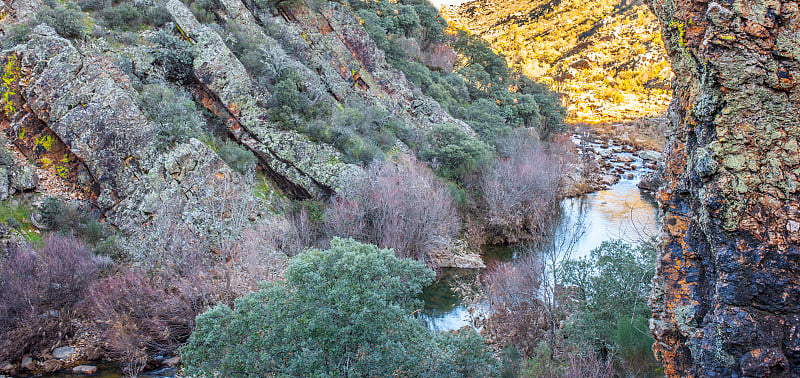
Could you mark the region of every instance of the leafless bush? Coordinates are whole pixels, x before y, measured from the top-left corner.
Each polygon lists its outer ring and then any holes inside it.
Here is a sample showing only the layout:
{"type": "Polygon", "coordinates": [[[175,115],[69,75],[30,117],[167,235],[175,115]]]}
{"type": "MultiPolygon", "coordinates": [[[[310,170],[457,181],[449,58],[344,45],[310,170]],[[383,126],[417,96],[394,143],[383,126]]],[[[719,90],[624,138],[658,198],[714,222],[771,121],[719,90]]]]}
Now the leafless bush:
{"type": "Polygon", "coordinates": [[[513,243],[525,240],[536,240],[544,224],[551,220],[558,207],[558,202],[560,198],[559,187],[562,171],[562,162],[532,140],[521,137],[506,142],[508,157],[499,159],[483,173],[480,184],[487,207],[488,217],[487,233],[491,244],[513,243]]]}
{"type": "Polygon", "coordinates": [[[429,263],[427,254],[446,244],[458,233],[459,218],[448,189],[435,177],[428,167],[409,156],[402,156],[394,160],[373,164],[366,170],[365,174],[346,186],[345,190],[334,198],[325,216],[326,231],[329,236],[353,237],[358,240],[375,244],[381,247],[393,248],[399,257],[412,258],[429,263]]]}
{"type": "Polygon", "coordinates": [[[546,225],[542,225],[542,240],[537,243],[524,246],[518,249],[519,258],[512,261],[497,263],[489,268],[484,275],[485,298],[490,304],[486,318],[484,331],[494,343],[502,345],[513,344],[524,354],[530,356],[541,342],[547,342],[551,354],[558,349],[557,334],[562,322],[574,307],[574,292],[564,287],[564,263],[571,258],[584,231],[584,216],[582,210],[582,201],[573,201],[570,206],[563,208],[560,215],[546,225]]]}
{"type": "Polygon", "coordinates": [[[85,306],[90,318],[94,321],[104,341],[107,354],[111,359],[122,362],[125,372],[130,375],[136,375],[144,368],[150,356],[156,353],[170,353],[175,351],[188,337],[194,328],[195,317],[210,306],[220,302],[224,294],[221,286],[209,273],[201,271],[186,276],[169,279],[145,275],[141,269],[126,269],[91,286],[85,306]]]}
{"type": "Polygon", "coordinates": [[[70,321],[74,315],[73,306],[84,298],[86,286],[96,278],[98,270],[105,264],[101,259],[95,258],[85,245],[75,238],[55,234],[45,237],[43,247],[38,251],[29,247],[13,248],[0,257],[0,362],[14,360],[25,354],[41,351],[56,345],[70,333],[70,321]]]}
{"type": "Polygon", "coordinates": [[[528,254],[515,261],[496,263],[489,267],[482,277],[485,289],[484,294],[489,304],[489,310],[484,323],[484,332],[493,343],[500,345],[514,344],[523,355],[530,355],[536,347],[545,337],[550,326],[547,315],[546,299],[542,297],[546,294],[545,285],[546,275],[544,262],[538,257],[532,254],[528,254]]]}
{"type": "Polygon", "coordinates": [[[568,348],[553,358],[552,353],[546,348],[540,348],[535,355],[526,361],[524,373],[523,375],[527,377],[553,377],[576,378],[609,378],[618,376],[615,372],[613,365],[613,358],[602,359],[591,351],[584,351],[568,348]]]}
{"type": "Polygon", "coordinates": [[[286,251],[293,254],[299,253],[310,245],[304,245],[302,236],[296,235],[301,229],[291,221],[285,218],[275,218],[267,221],[254,228],[244,232],[238,244],[234,247],[231,260],[227,267],[233,271],[233,289],[237,297],[258,289],[259,282],[266,281],[273,281],[281,278],[288,264],[288,256],[286,251]]]}

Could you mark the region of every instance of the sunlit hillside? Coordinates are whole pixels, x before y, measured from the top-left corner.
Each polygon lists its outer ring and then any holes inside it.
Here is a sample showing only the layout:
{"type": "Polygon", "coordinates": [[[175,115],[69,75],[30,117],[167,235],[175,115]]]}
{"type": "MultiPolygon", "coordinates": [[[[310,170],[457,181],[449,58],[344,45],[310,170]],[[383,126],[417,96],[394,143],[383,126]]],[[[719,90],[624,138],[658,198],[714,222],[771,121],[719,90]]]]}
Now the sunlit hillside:
{"type": "Polygon", "coordinates": [[[614,0],[530,0],[476,0],[457,6],[444,8],[443,13],[450,22],[488,40],[497,51],[504,53],[511,65],[567,94],[569,115],[572,121],[593,122],[628,120],[661,113],[670,102],[669,84],[672,76],[655,17],[643,3],[614,0]]]}

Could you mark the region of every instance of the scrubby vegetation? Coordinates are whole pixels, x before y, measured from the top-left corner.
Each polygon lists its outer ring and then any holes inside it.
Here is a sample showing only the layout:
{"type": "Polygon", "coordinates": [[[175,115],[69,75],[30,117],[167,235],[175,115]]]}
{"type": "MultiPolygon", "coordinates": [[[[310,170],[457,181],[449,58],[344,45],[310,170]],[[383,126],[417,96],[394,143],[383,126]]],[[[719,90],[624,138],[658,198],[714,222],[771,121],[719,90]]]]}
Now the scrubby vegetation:
{"type": "Polygon", "coordinates": [[[38,248],[26,247],[13,247],[0,253],[0,360],[15,360],[27,354],[53,347],[71,335],[75,331],[71,322],[76,316],[75,306],[86,297],[88,284],[94,280],[99,272],[111,263],[111,259],[97,257],[79,240],[69,236],[52,235],[44,239],[42,247],[38,248]]]}
{"type": "MultiPolygon", "coordinates": [[[[186,376],[334,375],[361,376],[483,376],[552,375],[619,371],[652,372],[642,346],[648,341],[635,331],[647,314],[641,300],[646,287],[619,297],[613,293],[630,289],[633,275],[647,276],[647,252],[620,244],[604,246],[589,260],[560,264],[567,259],[552,242],[558,224],[563,175],[570,164],[563,132],[565,111],[556,92],[521,74],[479,37],[451,29],[428,1],[346,1],[390,63],[412,83],[408,92],[428,107],[432,98],[453,116],[412,128],[413,112],[396,114],[384,103],[354,96],[339,99],[322,75],[303,65],[305,36],[286,32],[281,7],[304,6],[321,9],[319,2],[245,1],[245,5],[268,13],[279,21],[258,20],[259,34],[244,30],[211,0],[183,0],[209,33],[216,33],[239,61],[236,80],[251,80],[232,96],[251,96],[252,102],[224,102],[197,68],[202,52],[184,30],[174,27],[160,1],[50,1],[26,23],[10,28],[1,41],[6,49],[25,42],[35,25],[46,23],[81,48],[81,55],[102,57],[122,68],[112,77],[142,111],[142,125],[156,141],[145,158],[126,157],[123,167],[105,167],[165,180],[133,181],[130,188],[111,188],[114,177],[78,177],[81,183],[98,180],[100,189],[83,202],[36,197],[0,202],[0,222],[15,244],[0,252],[0,362],[47,356],[51,348],[74,340],[79,327],[100,339],[105,358],[121,363],[125,374],[135,376],[154,363],[153,356],[182,355],[186,376]],[[484,336],[471,329],[444,334],[428,331],[418,317],[418,292],[433,281],[440,256],[478,259],[475,253],[483,244],[532,242],[532,253],[514,262],[491,267],[484,278],[492,316],[485,320],[484,336]],[[315,181],[329,172],[315,172],[292,160],[318,146],[344,174],[324,184],[315,181]],[[321,188],[317,198],[294,201],[272,167],[287,166],[286,183],[301,176],[321,188]],[[189,154],[170,161],[191,142],[203,149],[214,170],[205,173],[189,154]],[[303,141],[278,153],[285,136],[303,141]],[[595,354],[595,334],[608,354],[595,354]],[[148,192],[134,205],[130,191],[148,192]],[[608,312],[608,308],[625,309],[625,316],[608,312]],[[260,107],[249,115],[240,106],[260,107]],[[274,145],[252,140],[276,138],[274,145]],[[98,209],[112,204],[114,213],[98,209]]],[[[0,151],[0,165],[11,159],[0,151]]]]}
{"type": "Polygon", "coordinates": [[[512,262],[501,262],[490,268],[484,276],[485,294],[492,305],[485,321],[485,329],[490,338],[501,345],[511,345],[529,358],[518,367],[530,376],[585,376],[610,377],[616,374],[632,376],[659,376],[660,372],[650,348],[653,341],[646,323],[650,314],[647,302],[655,269],[654,245],[650,243],[634,246],[618,241],[604,242],[586,258],[571,260],[567,245],[534,248],[524,252],[522,257],[512,262]]]}
{"type": "Polygon", "coordinates": [[[453,115],[465,121],[476,130],[484,141],[493,145],[496,139],[507,135],[511,128],[518,127],[535,128],[542,136],[561,130],[565,111],[555,93],[509,68],[503,56],[496,53],[483,40],[462,31],[452,34],[447,28],[447,23],[429,3],[416,1],[400,2],[376,2],[355,0],[350,2],[372,38],[386,54],[387,59],[391,64],[405,73],[406,77],[447,109],[453,115]],[[404,47],[411,40],[423,50],[430,49],[440,44],[451,44],[458,55],[453,71],[432,69],[420,62],[420,58],[404,47]]]}
{"type": "Polygon", "coordinates": [[[375,163],[360,177],[335,197],[325,215],[325,226],[329,235],[343,237],[350,237],[394,250],[398,257],[414,259],[425,262],[429,260],[429,253],[437,249],[446,248],[457,235],[460,222],[449,191],[433,174],[428,167],[408,156],[401,157],[382,163],[375,163]]]}
{"type": "Polygon", "coordinates": [[[200,315],[197,328],[182,351],[188,375],[227,375],[262,376],[269,375],[323,375],[488,376],[494,371],[496,363],[490,352],[473,330],[453,335],[435,335],[411,315],[419,303],[412,298],[433,280],[434,273],[418,261],[396,258],[393,251],[344,239],[333,239],[330,250],[310,250],[294,258],[287,269],[285,281],[265,284],[259,291],[237,299],[233,308],[222,304],[200,315]]]}

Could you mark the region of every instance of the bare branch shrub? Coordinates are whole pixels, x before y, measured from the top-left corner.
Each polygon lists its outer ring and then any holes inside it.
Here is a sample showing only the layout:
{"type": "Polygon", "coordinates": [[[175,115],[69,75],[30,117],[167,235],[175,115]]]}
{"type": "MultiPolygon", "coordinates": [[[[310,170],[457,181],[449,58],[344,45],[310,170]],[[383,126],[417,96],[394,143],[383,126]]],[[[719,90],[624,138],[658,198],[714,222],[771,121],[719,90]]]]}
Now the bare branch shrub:
{"type": "Polygon", "coordinates": [[[13,248],[0,255],[0,362],[18,359],[23,355],[48,349],[55,346],[71,332],[70,321],[74,316],[74,305],[84,298],[86,288],[91,281],[95,280],[98,272],[107,262],[95,257],[83,243],[73,237],[54,234],[45,237],[43,246],[39,251],[28,247],[13,248]]]}
{"type": "Polygon", "coordinates": [[[489,267],[482,277],[485,288],[485,296],[489,303],[489,310],[484,322],[484,333],[492,343],[500,345],[515,345],[523,355],[531,355],[541,340],[545,339],[546,333],[551,325],[547,317],[545,280],[546,276],[544,261],[534,254],[527,254],[515,261],[503,262],[498,262],[489,267]]]}
{"type": "Polygon", "coordinates": [[[222,294],[214,280],[206,272],[199,272],[183,277],[179,277],[169,280],[159,277],[148,277],[139,269],[125,269],[117,274],[95,283],[89,290],[86,306],[87,312],[95,322],[102,335],[108,357],[114,360],[122,362],[125,373],[132,376],[138,374],[145,366],[150,356],[156,353],[172,353],[186,340],[194,328],[195,317],[210,306],[220,302],[222,294]]]}
{"type": "Polygon", "coordinates": [[[325,215],[326,229],[328,236],[350,237],[386,248],[393,248],[398,257],[413,258],[430,264],[428,257],[429,253],[449,243],[457,234],[460,221],[449,191],[433,174],[428,167],[406,155],[381,163],[373,163],[362,176],[347,185],[345,190],[334,198],[325,215]]]}
{"type": "Polygon", "coordinates": [[[540,346],[532,357],[528,359],[525,363],[523,376],[530,377],[553,377],[576,378],[609,378],[619,376],[615,371],[613,364],[614,358],[610,356],[606,358],[602,358],[591,351],[577,350],[573,348],[567,348],[559,353],[554,359],[551,352],[548,348],[540,346]]]}
{"type": "Polygon", "coordinates": [[[484,275],[485,295],[490,305],[485,321],[485,332],[493,342],[502,345],[514,344],[524,354],[530,356],[542,341],[546,340],[551,354],[558,350],[557,336],[561,323],[575,306],[571,289],[564,287],[564,265],[572,256],[584,232],[584,215],[581,201],[572,201],[570,206],[562,208],[560,216],[556,215],[555,220],[541,219],[538,227],[541,231],[541,239],[539,243],[526,245],[516,252],[521,256],[513,261],[497,263],[489,268],[484,275]]]}
{"type": "Polygon", "coordinates": [[[493,165],[483,172],[480,183],[487,209],[487,241],[492,244],[514,243],[526,240],[537,240],[544,220],[551,220],[558,209],[558,202],[560,198],[559,187],[562,170],[562,162],[529,137],[516,136],[503,144],[508,157],[496,160],[493,165]]]}
{"type": "Polygon", "coordinates": [[[283,277],[283,273],[288,265],[288,254],[296,254],[308,247],[308,245],[304,245],[302,237],[295,237],[300,228],[291,221],[284,218],[274,218],[266,221],[254,228],[245,231],[238,243],[233,249],[228,267],[232,272],[233,282],[232,286],[237,297],[258,289],[258,284],[263,281],[274,281],[283,277]]]}

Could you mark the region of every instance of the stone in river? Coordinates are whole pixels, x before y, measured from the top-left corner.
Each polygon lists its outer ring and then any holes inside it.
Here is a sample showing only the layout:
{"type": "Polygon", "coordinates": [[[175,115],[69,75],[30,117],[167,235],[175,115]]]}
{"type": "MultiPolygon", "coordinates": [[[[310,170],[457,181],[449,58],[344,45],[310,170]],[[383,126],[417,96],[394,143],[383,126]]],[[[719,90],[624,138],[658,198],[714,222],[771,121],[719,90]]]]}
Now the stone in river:
{"type": "Polygon", "coordinates": [[[647,161],[657,161],[662,159],[662,154],[656,151],[650,150],[639,151],[639,157],[647,161]]]}
{"type": "Polygon", "coordinates": [[[81,365],[74,367],[72,370],[73,373],[78,374],[91,375],[95,374],[98,370],[96,366],[86,365],[81,365]]]}

